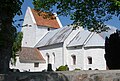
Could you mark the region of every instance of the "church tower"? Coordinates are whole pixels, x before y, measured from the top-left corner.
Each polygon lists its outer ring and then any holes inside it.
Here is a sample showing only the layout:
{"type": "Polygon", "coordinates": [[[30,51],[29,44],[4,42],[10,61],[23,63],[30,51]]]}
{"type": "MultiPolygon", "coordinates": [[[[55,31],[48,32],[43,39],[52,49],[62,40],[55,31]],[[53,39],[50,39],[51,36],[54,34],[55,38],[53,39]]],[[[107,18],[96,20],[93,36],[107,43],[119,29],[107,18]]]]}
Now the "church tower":
{"type": "Polygon", "coordinates": [[[30,8],[29,6],[26,11],[26,13],[24,19],[23,26],[22,30],[23,34],[22,47],[34,47],[38,41],[44,37],[49,31],[60,28],[61,26],[62,28],[62,25],[59,19],[56,14],[54,14],[52,15],[53,19],[48,18],[44,18],[43,15],[48,13],[44,12],[42,12],[39,14],[37,13],[41,12],[30,8]]]}

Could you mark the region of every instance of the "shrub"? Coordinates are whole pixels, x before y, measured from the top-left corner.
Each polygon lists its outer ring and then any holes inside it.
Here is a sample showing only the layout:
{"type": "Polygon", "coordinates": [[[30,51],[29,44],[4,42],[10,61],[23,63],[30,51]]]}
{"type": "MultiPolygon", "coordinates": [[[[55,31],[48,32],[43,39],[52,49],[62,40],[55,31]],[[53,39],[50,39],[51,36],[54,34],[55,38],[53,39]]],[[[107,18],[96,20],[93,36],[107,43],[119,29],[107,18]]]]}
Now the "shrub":
{"type": "Polygon", "coordinates": [[[68,71],[69,69],[69,68],[66,64],[65,66],[61,66],[57,69],[55,70],[58,71],[68,71]]]}
{"type": "Polygon", "coordinates": [[[120,69],[120,65],[119,60],[120,62],[120,56],[119,58],[120,54],[119,56],[120,52],[120,31],[118,30],[117,29],[116,33],[111,34],[109,38],[107,37],[106,36],[105,47],[105,55],[106,63],[109,69],[120,69]]]}

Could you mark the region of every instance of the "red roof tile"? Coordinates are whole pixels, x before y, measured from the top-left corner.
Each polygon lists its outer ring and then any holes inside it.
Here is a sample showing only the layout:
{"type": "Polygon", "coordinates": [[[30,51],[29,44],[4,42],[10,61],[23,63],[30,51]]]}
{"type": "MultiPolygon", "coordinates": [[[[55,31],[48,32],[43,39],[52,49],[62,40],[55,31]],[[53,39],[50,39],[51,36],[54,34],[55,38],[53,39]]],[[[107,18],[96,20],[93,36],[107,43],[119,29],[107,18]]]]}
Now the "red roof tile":
{"type": "Polygon", "coordinates": [[[20,62],[25,63],[30,63],[39,62],[43,62],[41,63],[45,62],[45,60],[42,56],[38,49],[34,48],[24,47],[22,47],[22,49],[19,54],[19,56],[20,62]]]}
{"type": "Polygon", "coordinates": [[[38,10],[31,9],[31,10],[36,21],[36,24],[39,26],[45,26],[53,28],[60,28],[60,27],[54,15],[53,16],[52,18],[44,18],[45,15],[49,13],[44,12],[36,11],[38,10]],[[38,13],[39,13],[39,14],[38,15],[38,13]]]}

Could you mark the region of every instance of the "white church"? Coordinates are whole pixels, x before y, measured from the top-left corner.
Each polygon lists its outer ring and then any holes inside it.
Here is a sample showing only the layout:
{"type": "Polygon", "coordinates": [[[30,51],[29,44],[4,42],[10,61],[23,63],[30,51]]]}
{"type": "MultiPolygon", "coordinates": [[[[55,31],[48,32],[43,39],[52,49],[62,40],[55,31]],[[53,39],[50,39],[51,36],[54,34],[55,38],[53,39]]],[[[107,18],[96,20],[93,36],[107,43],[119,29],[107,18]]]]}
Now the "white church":
{"type": "MultiPolygon", "coordinates": [[[[72,25],[67,26],[63,27],[59,19],[56,14],[52,16],[56,18],[52,19],[52,20],[48,18],[46,19],[41,16],[43,15],[38,15],[37,11],[28,7],[25,15],[23,25],[24,27],[22,28],[23,36],[22,45],[22,49],[20,53],[17,56],[16,66],[14,66],[10,65],[11,68],[18,69],[22,72],[25,71],[30,71],[32,72],[46,70],[48,64],[52,64],[52,68],[55,72],[56,68],[57,68],[62,65],[68,65],[70,71],[75,69],[88,70],[90,69],[95,70],[95,69],[102,70],[106,70],[106,63],[104,57],[105,52],[104,49],[105,45],[104,47],[105,40],[102,34],[98,34],[94,32],[92,32],[85,30],[81,27],[77,27],[75,30],[72,25]]],[[[40,14],[45,14],[44,12],[40,14]]]]}

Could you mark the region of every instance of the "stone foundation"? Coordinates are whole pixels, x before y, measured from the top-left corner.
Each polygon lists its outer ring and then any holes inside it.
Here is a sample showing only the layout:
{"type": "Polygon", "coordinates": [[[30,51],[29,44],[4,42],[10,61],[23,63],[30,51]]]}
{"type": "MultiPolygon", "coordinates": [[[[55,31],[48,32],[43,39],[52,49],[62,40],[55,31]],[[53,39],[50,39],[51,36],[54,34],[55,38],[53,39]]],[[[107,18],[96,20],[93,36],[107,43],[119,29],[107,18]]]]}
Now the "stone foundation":
{"type": "Polygon", "coordinates": [[[0,74],[0,81],[120,81],[120,70],[105,70],[107,71],[95,70],[94,71],[92,70],[88,71],[72,71],[68,72],[70,71],[58,72],[27,72],[21,73],[23,72],[19,73],[15,72],[8,74],[4,75],[6,74],[0,74]]]}

